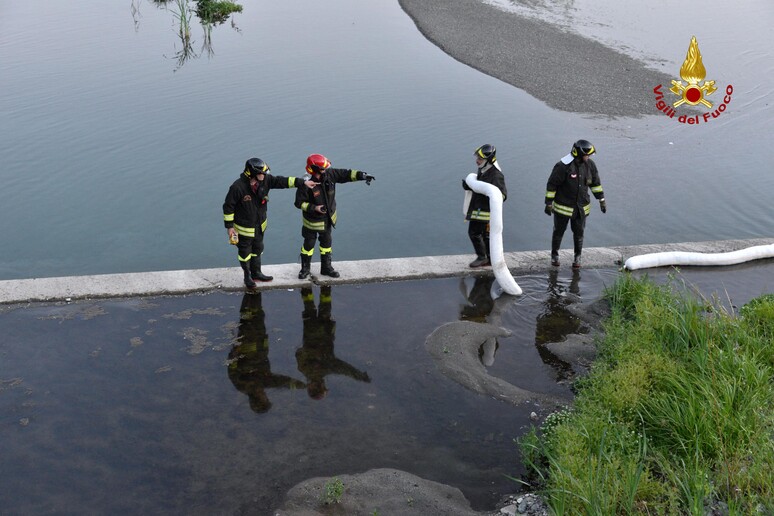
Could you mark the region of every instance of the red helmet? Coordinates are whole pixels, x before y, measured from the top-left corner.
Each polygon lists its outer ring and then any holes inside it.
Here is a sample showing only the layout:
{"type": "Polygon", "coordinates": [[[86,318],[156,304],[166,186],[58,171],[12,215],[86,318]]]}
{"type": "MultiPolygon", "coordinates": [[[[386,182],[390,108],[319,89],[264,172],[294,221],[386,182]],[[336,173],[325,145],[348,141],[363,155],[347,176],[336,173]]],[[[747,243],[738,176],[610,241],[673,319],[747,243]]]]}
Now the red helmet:
{"type": "Polygon", "coordinates": [[[331,164],[326,157],[320,154],[312,154],[308,156],[307,161],[306,171],[311,174],[319,174],[325,171],[325,169],[329,168],[331,164]]]}

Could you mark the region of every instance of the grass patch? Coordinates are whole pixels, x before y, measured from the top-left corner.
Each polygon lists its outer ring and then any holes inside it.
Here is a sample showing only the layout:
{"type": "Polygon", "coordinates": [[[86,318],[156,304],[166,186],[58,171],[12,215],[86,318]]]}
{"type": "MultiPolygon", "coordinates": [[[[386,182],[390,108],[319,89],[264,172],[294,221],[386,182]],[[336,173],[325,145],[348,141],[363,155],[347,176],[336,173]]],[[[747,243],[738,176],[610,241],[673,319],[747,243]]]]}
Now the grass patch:
{"type": "Polygon", "coordinates": [[[225,22],[233,13],[242,12],[243,8],[242,5],[230,1],[208,0],[197,0],[197,7],[196,12],[198,17],[205,23],[219,24],[225,22]]]}
{"type": "Polygon", "coordinates": [[[715,508],[734,514],[774,514],[774,295],[761,296],[742,307],[739,316],[726,312],[719,303],[702,298],[672,278],[667,285],[657,285],[646,278],[637,280],[626,274],[604,293],[613,309],[598,346],[599,354],[589,376],[578,382],[575,407],[555,414],[520,440],[522,457],[555,514],[703,514],[715,508]]]}

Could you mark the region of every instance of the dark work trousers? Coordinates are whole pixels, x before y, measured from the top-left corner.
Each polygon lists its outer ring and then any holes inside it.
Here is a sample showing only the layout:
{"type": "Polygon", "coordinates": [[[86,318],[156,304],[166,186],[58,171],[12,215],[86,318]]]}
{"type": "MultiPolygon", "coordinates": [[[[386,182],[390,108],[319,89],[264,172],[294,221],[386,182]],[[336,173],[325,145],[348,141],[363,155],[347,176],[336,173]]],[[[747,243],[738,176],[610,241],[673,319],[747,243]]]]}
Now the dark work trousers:
{"type": "Polygon", "coordinates": [[[253,256],[260,258],[264,247],[263,239],[264,235],[260,227],[255,228],[255,238],[246,237],[242,235],[239,235],[239,240],[237,244],[239,262],[249,262],[253,256]]]}
{"type": "Polygon", "coordinates": [[[479,250],[483,249],[487,257],[490,257],[489,244],[489,238],[490,234],[489,227],[489,222],[474,220],[469,221],[468,233],[469,237],[477,254],[479,254],[479,250]]]}
{"type": "Polygon", "coordinates": [[[569,217],[554,213],[554,224],[553,228],[551,253],[552,257],[557,257],[560,246],[569,221],[573,234],[574,250],[575,257],[579,257],[582,251],[584,231],[585,227],[586,216],[582,214],[574,214],[573,217],[569,217]]]}
{"type": "Polygon", "coordinates": [[[319,242],[321,255],[330,253],[332,245],[332,229],[328,224],[325,231],[316,231],[302,226],[302,235],[304,239],[303,248],[311,257],[311,253],[314,249],[316,240],[317,240],[319,234],[319,242]]]}

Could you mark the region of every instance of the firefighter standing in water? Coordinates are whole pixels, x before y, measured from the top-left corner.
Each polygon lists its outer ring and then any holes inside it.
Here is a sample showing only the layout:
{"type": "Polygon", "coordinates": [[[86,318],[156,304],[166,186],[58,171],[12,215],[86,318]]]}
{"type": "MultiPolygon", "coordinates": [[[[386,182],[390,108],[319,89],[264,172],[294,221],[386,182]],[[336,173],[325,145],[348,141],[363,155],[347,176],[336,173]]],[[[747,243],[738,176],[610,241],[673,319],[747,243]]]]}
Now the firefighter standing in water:
{"type": "Polygon", "coordinates": [[[277,176],[271,175],[268,165],[260,158],[252,158],[246,161],[244,172],[230,187],[223,205],[224,224],[226,228],[231,242],[237,246],[239,263],[244,273],[244,282],[247,288],[252,289],[256,287],[255,281],[271,281],[274,277],[265,275],[261,272],[261,255],[264,248],[263,239],[267,224],[267,210],[268,194],[270,189],[298,187],[305,190],[315,185],[310,181],[306,182],[301,178],[277,176]]]}
{"type": "Polygon", "coordinates": [[[302,235],[304,239],[301,251],[301,269],[297,278],[304,279],[310,275],[311,261],[316,241],[319,235],[319,246],[321,258],[321,274],[334,278],[341,276],[332,266],[332,230],[335,226],[337,219],[335,194],[337,183],[365,180],[368,186],[376,178],[362,171],[347,169],[331,168],[331,164],[326,157],[320,154],[313,154],[307,157],[306,171],[311,175],[311,179],[314,183],[314,187],[306,189],[299,189],[296,193],[295,206],[302,211],[302,235]]]}
{"type": "MultiPolygon", "coordinates": [[[[477,256],[475,260],[468,265],[471,267],[480,267],[490,265],[491,261],[489,245],[489,235],[490,213],[489,196],[473,192],[467,211],[466,220],[470,221],[468,229],[468,234],[477,256]]],[[[496,159],[496,148],[489,143],[477,148],[474,154],[477,167],[477,180],[494,185],[501,191],[504,202],[507,197],[507,193],[504,176],[496,159]]],[[[471,190],[463,178],[462,185],[465,190],[471,190]]]]}
{"type": "Polygon", "coordinates": [[[572,267],[578,270],[581,266],[581,257],[586,218],[590,213],[590,203],[589,188],[594,196],[599,202],[602,213],[606,213],[606,203],[597,168],[590,156],[596,152],[594,147],[588,140],[579,140],[572,145],[571,153],[561,159],[554,167],[547,183],[544,210],[547,215],[554,215],[551,249],[551,265],[559,266],[559,249],[569,221],[573,235],[574,247],[574,259],[572,267]]]}

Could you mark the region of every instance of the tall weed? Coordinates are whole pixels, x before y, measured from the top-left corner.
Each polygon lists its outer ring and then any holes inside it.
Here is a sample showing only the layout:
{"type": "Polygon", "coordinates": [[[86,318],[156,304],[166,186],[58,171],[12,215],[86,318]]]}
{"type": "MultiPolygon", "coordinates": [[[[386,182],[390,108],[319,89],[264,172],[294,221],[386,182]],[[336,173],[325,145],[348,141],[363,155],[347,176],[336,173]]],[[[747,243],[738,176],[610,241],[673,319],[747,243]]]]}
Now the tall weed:
{"type": "Polygon", "coordinates": [[[717,503],[741,515],[774,507],[774,364],[772,357],[774,334],[774,296],[764,296],[741,308],[741,318],[725,310],[719,303],[703,298],[673,278],[665,286],[626,275],[606,291],[613,313],[604,325],[605,337],[598,342],[599,356],[589,376],[576,385],[578,394],[574,408],[553,419],[521,442],[525,464],[535,472],[556,514],[703,514],[717,503]]]}

